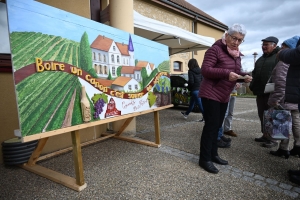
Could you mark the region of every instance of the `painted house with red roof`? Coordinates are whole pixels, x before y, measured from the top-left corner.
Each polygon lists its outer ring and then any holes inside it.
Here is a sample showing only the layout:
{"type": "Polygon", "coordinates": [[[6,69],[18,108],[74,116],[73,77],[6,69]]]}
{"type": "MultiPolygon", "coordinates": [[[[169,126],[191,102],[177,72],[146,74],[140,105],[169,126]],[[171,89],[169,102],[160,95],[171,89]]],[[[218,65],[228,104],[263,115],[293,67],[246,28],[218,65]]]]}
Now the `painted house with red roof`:
{"type": "Polygon", "coordinates": [[[134,79],[133,78],[120,76],[121,77],[118,77],[113,81],[111,85],[111,89],[119,91],[129,92],[136,92],[141,90],[140,84],[134,79]]]}
{"type": "Polygon", "coordinates": [[[127,66],[123,66],[121,70],[121,76],[133,78],[137,81],[140,82],[142,81],[142,77],[141,73],[142,67],[127,66]]]}
{"type": "Polygon", "coordinates": [[[145,67],[147,72],[148,77],[154,69],[155,67],[156,66],[152,63],[150,63],[146,61],[138,61],[136,65],[136,67],[141,67],[139,68],[145,67]]]}
{"type": "Polygon", "coordinates": [[[134,50],[132,40],[130,35],[128,45],[121,43],[116,42],[113,40],[104,36],[99,35],[92,43],[90,46],[92,51],[92,58],[93,66],[99,78],[107,78],[110,72],[112,78],[117,78],[117,68],[121,66],[135,66],[134,55],[134,50]]]}

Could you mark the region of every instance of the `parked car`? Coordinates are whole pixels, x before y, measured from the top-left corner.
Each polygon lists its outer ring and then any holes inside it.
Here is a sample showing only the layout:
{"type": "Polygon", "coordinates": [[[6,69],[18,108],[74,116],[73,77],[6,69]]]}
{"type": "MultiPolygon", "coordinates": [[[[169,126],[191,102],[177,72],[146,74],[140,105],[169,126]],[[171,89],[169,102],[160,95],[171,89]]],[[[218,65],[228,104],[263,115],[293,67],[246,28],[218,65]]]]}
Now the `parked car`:
{"type": "MultiPolygon", "coordinates": [[[[181,106],[189,106],[190,97],[190,92],[188,89],[188,74],[186,73],[182,74],[174,74],[170,75],[171,85],[171,101],[172,103],[175,107],[180,105],[181,106]]],[[[200,112],[198,105],[195,105],[193,111],[194,112],[200,112]]]]}

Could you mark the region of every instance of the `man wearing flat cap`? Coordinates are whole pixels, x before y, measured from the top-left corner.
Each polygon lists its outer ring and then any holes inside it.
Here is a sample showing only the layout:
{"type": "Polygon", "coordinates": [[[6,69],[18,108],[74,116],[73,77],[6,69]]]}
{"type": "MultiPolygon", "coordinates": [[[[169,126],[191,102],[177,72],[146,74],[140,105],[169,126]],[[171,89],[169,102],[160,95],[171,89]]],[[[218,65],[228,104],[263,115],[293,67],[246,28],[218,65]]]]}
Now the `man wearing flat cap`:
{"type": "MultiPolygon", "coordinates": [[[[276,55],[280,49],[277,45],[279,39],[273,36],[270,36],[262,40],[262,47],[263,55],[255,62],[255,66],[253,72],[252,70],[252,75],[253,79],[249,87],[253,93],[256,97],[256,99],[258,114],[261,124],[261,131],[263,134],[263,112],[269,108],[268,103],[269,93],[264,93],[265,86],[267,83],[273,69],[276,65],[278,61],[276,55]]],[[[277,146],[277,141],[272,141],[262,136],[263,137],[255,138],[255,142],[262,142],[262,146],[269,148],[277,146]]]]}

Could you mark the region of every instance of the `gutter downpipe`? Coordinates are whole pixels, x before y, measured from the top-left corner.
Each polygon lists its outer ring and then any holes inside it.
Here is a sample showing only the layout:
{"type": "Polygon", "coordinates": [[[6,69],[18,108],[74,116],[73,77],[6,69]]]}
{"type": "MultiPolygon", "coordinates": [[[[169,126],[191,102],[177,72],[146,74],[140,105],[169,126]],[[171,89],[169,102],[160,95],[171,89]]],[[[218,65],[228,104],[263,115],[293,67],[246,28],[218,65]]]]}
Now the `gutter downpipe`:
{"type": "MultiPolygon", "coordinates": [[[[198,15],[196,15],[194,20],[192,22],[192,33],[196,34],[198,33],[195,33],[195,23],[197,23],[198,15]]],[[[192,51],[192,58],[194,58],[194,51],[192,51]]]]}
{"type": "MultiPolygon", "coordinates": [[[[193,20],[192,23],[192,33],[194,33],[194,28],[195,20],[193,20]]],[[[192,51],[192,58],[194,58],[194,51],[192,51]]],[[[197,19],[197,16],[196,17],[197,19]]]]}

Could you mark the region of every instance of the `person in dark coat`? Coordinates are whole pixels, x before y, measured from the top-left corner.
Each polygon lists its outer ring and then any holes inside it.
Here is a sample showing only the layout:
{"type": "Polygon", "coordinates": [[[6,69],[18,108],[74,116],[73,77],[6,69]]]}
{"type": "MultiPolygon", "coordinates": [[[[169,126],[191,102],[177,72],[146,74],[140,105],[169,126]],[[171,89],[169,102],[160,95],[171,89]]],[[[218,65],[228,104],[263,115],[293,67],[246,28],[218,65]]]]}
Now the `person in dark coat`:
{"type": "MultiPolygon", "coordinates": [[[[300,40],[298,40],[297,44],[295,49],[285,49],[280,51],[277,56],[279,60],[285,63],[290,64],[287,74],[286,79],[285,100],[285,102],[295,103],[300,104],[300,40]]],[[[288,170],[289,178],[290,181],[299,185],[300,185],[300,170],[288,170]]],[[[294,147],[290,152],[291,155],[298,155],[300,158],[300,147],[298,146],[294,146],[294,147]]]]}
{"type": "MultiPolygon", "coordinates": [[[[202,99],[198,97],[200,85],[202,78],[201,70],[196,59],[193,58],[189,60],[188,65],[189,70],[188,71],[188,88],[189,90],[191,95],[190,99],[189,106],[188,110],[185,112],[181,112],[181,113],[186,120],[189,114],[193,109],[195,105],[196,104],[197,104],[202,114],[203,114],[203,108],[201,100],[202,99]]],[[[203,119],[199,121],[203,121],[203,119]]]]}
{"type": "Polygon", "coordinates": [[[202,69],[203,80],[200,86],[200,90],[199,95],[202,101],[204,112],[203,117],[204,115],[205,124],[203,128],[200,145],[200,150],[199,165],[208,172],[213,173],[218,173],[219,171],[212,162],[223,165],[228,165],[227,161],[220,158],[218,152],[217,140],[219,127],[223,126],[222,125],[230,96],[230,95],[235,86],[238,79],[243,78],[242,80],[246,82],[251,82],[252,77],[241,71],[241,57],[242,55],[239,50],[239,46],[244,40],[246,33],[244,25],[238,24],[233,24],[223,36],[222,39],[217,40],[206,52],[204,58],[201,69],[202,69]]]}
{"type": "MultiPolygon", "coordinates": [[[[255,66],[252,72],[253,79],[249,86],[250,89],[256,97],[256,102],[257,106],[258,114],[261,124],[261,132],[263,135],[263,112],[269,108],[268,104],[269,93],[264,93],[265,86],[267,83],[271,75],[271,73],[278,61],[276,58],[276,55],[280,49],[277,45],[278,40],[275,36],[271,36],[261,40],[263,41],[262,46],[263,55],[255,62],[255,66]]],[[[268,139],[262,135],[261,137],[255,139],[256,142],[263,142],[262,146],[269,148],[277,146],[277,141],[272,141],[268,139]]]]}
{"type": "Polygon", "coordinates": [[[287,73],[286,81],[285,100],[286,102],[295,103],[299,104],[300,102],[300,51],[300,40],[298,40],[296,49],[287,49],[281,50],[278,54],[278,59],[288,64],[290,64],[290,66],[287,73]]]}
{"type": "MultiPolygon", "coordinates": [[[[274,91],[270,93],[268,104],[271,107],[278,107],[279,105],[286,110],[290,110],[292,118],[292,131],[294,138],[294,149],[292,152],[300,146],[300,120],[299,115],[298,104],[294,103],[286,102],[285,98],[286,82],[286,78],[289,67],[289,65],[281,61],[279,61],[273,70],[271,77],[272,81],[275,85],[274,87],[274,91]]],[[[280,157],[284,156],[286,159],[289,158],[290,153],[289,148],[289,139],[279,141],[279,147],[277,151],[270,151],[271,154],[280,157]]],[[[288,39],[283,42],[280,49],[287,49],[285,48],[295,49],[297,43],[299,39],[299,36],[295,36],[288,39]]]]}

